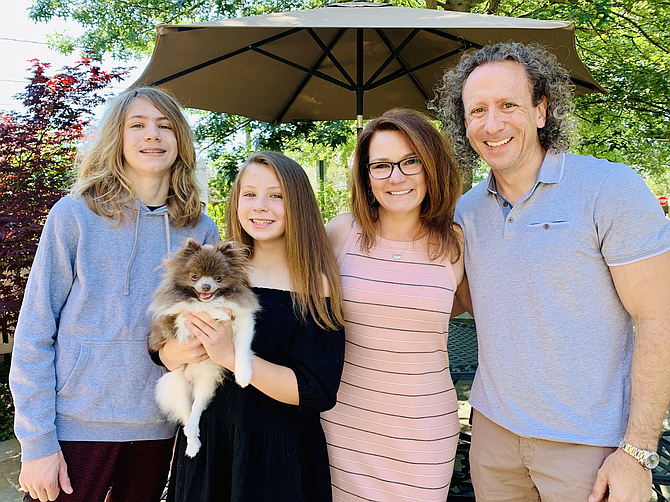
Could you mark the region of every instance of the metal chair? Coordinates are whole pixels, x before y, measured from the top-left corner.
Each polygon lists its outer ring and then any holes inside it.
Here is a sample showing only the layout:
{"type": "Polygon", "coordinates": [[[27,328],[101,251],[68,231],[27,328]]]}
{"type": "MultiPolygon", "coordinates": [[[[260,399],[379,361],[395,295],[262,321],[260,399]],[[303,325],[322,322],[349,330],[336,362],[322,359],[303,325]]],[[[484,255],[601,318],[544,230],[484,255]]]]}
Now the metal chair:
{"type": "Polygon", "coordinates": [[[657,450],[660,458],[660,462],[656,469],[654,469],[652,476],[653,489],[656,494],[658,502],[670,502],[663,494],[661,490],[661,486],[670,486],[670,430],[665,430],[660,438],[657,450]]]}
{"type": "Polygon", "coordinates": [[[449,324],[448,349],[450,364],[450,370],[453,381],[464,380],[473,380],[475,375],[478,363],[478,350],[476,329],[476,325],[458,322],[452,320],[449,324]]]}
{"type": "Polygon", "coordinates": [[[457,449],[455,466],[451,481],[450,489],[447,498],[447,502],[475,502],[474,491],[470,476],[469,450],[470,448],[471,437],[468,433],[461,432],[459,438],[459,443],[457,449]]]}
{"type": "MultiPolygon", "coordinates": [[[[460,380],[473,380],[477,367],[478,358],[476,328],[473,324],[451,321],[449,328],[448,347],[451,375],[454,383],[460,380]]],[[[475,498],[470,475],[470,468],[469,455],[471,436],[465,432],[461,431],[457,448],[455,466],[448,495],[447,502],[474,502],[475,498]]]]}

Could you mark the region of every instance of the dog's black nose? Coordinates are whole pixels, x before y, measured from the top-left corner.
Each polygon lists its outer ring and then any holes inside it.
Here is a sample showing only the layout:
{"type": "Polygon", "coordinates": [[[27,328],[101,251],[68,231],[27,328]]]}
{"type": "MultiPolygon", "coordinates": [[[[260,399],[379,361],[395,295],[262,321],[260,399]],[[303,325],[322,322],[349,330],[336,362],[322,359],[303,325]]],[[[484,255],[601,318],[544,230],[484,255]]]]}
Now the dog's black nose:
{"type": "Polygon", "coordinates": [[[202,291],[205,292],[209,292],[211,288],[212,287],[208,284],[203,284],[201,287],[202,291]]]}

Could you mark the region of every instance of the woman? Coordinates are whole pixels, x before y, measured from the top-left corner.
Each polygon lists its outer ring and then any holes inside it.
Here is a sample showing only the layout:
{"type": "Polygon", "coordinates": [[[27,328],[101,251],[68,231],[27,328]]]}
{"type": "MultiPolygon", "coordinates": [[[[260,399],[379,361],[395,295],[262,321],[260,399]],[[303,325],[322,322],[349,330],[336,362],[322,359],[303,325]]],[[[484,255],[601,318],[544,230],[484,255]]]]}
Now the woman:
{"type": "Polygon", "coordinates": [[[78,178],[70,194],[57,202],[49,213],[31,270],[16,330],[10,382],[16,408],[16,433],[22,448],[21,486],[32,499],[102,502],[111,489],[109,501],[158,501],[167,478],[175,428],[162,416],[154,399],[154,386],[163,371],[151,361],[146,348],[149,323],[147,308],[161,277],[160,265],[164,257],[190,237],[201,243],[216,243],[219,239],[215,223],[202,213],[195,177],[196,163],[192,132],[175,99],[156,88],[138,88],[123,93],[109,105],[98,132],[78,160],[78,178]]]}
{"type": "Polygon", "coordinates": [[[453,221],[454,208],[461,192],[460,175],[450,158],[445,140],[424,116],[408,109],[393,109],[367,124],[358,139],[353,171],[352,212],[333,218],[327,228],[342,275],[346,341],[345,364],[336,407],[321,416],[329,448],[334,500],[446,500],[454,462],[460,426],[457,411],[457,397],[450,376],[447,349],[448,323],[456,289],[463,278],[462,234],[453,221]]]}
{"type": "MultiPolygon", "coordinates": [[[[327,450],[318,414],[334,405],[342,369],[344,348],[341,307],[341,288],[339,274],[307,175],[299,164],[279,153],[261,152],[251,156],[240,170],[232,189],[228,217],[228,236],[251,247],[250,278],[261,307],[257,316],[253,343],[252,376],[249,387],[241,388],[230,378],[224,381],[200,420],[201,451],[192,459],[185,455],[186,441],[183,431],[179,433],[168,496],[169,501],[192,502],[316,502],[332,500],[327,450]]],[[[211,359],[234,373],[235,350],[231,340],[230,321],[220,323],[203,314],[189,316],[193,324],[189,326],[211,359]]],[[[166,345],[160,352],[165,365],[172,370],[188,360],[189,351],[166,345]]]]}

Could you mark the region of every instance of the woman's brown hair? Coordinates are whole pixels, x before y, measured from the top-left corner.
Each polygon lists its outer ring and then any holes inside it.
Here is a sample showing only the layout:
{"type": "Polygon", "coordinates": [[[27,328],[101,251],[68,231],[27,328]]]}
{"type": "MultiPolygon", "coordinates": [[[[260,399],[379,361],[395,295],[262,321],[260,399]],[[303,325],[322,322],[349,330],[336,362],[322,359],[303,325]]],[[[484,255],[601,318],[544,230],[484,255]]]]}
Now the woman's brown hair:
{"type": "Polygon", "coordinates": [[[420,208],[420,219],[421,225],[417,230],[417,236],[424,232],[428,235],[428,250],[430,258],[434,260],[449,257],[453,263],[460,257],[460,247],[457,235],[453,227],[453,218],[456,204],[461,194],[461,177],[451,157],[449,147],[444,137],[422,113],[408,109],[397,108],[388,111],[379,117],[369,122],[358,137],[352,176],[352,214],[361,232],[361,243],[364,249],[368,251],[375,241],[379,216],[379,202],[372,196],[368,170],[370,142],[375,134],[382,131],[397,131],[405,137],[424,166],[427,191],[420,208]]]}

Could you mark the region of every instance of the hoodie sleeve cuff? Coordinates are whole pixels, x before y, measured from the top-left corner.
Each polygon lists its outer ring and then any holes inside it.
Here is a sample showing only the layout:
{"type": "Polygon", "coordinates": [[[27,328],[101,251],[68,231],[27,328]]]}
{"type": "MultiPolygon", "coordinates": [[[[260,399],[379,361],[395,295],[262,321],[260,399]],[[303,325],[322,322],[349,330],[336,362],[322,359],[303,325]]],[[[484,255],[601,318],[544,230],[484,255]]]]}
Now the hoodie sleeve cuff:
{"type": "Polygon", "coordinates": [[[35,460],[45,457],[57,452],[61,449],[55,429],[52,432],[27,439],[20,440],[21,448],[21,461],[24,462],[35,460]]]}
{"type": "Polygon", "coordinates": [[[155,364],[161,367],[165,368],[164,364],[160,358],[159,351],[157,351],[149,350],[149,353],[150,357],[155,364]]]}

